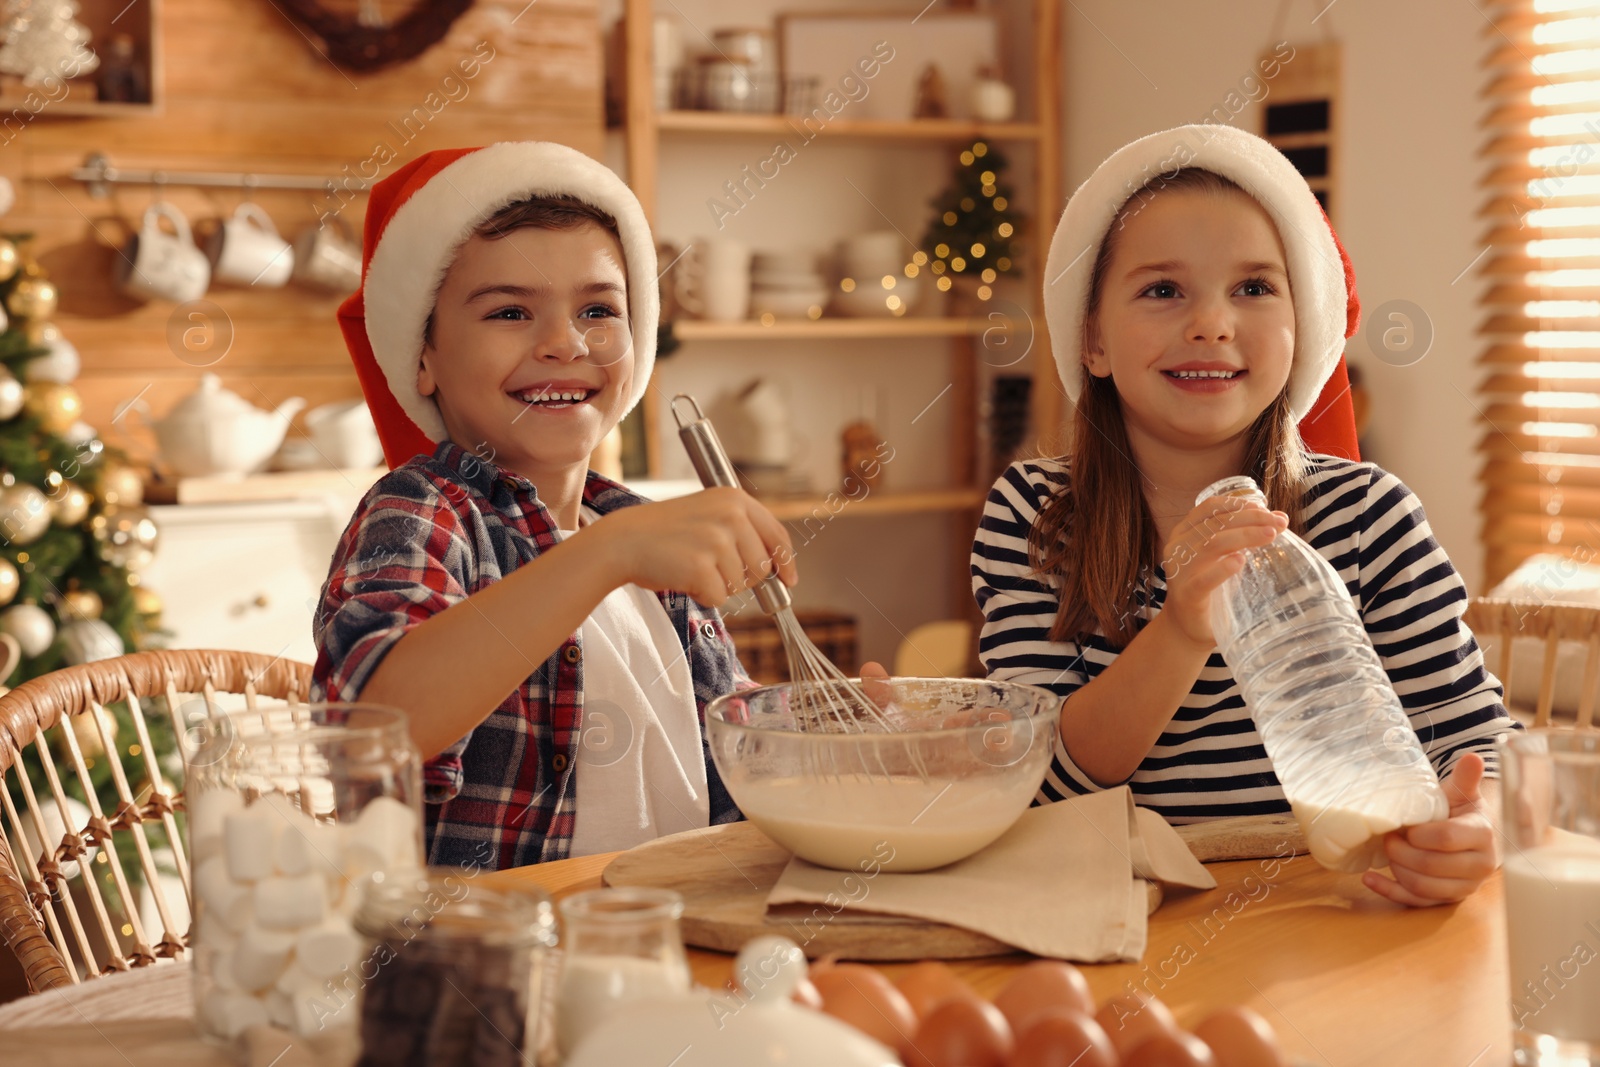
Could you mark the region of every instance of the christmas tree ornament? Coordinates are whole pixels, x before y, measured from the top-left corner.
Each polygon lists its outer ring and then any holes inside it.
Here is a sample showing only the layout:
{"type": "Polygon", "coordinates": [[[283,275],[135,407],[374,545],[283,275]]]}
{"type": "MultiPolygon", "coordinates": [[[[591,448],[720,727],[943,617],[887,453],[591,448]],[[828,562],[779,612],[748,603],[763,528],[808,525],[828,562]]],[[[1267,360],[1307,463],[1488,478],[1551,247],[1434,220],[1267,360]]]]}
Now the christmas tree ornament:
{"type": "Polygon", "coordinates": [[[154,619],[158,619],[164,609],[164,602],[159,594],[146,586],[140,585],[132,587],[132,597],[135,610],[138,614],[154,619]]]}
{"type": "Polygon", "coordinates": [[[75,346],[63,336],[52,325],[55,335],[52,339],[42,342],[49,352],[29,360],[23,364],[23,376],[26,381],[32,383],[38,382],[68,384],[77,379],[81,369],[81,358],[75,346]]]}
{"type": "Polygon", "coordinates": [[[64,434],[80,419],[83,412],[83,401],[73,386],[50,382],[27,386],[24,407],[28,414],[37,419],[46,432],[58,435],[64,434]]]}
{"type": "Polygon", "coordinates": [[[51,499],[52,515],[53,522],[60,527],[69,528],[82,523],[87,517],[92,500],[89,494],[79,486],[71,483],[64,483],[54,494],[51,499]]]}
{"type": "Polygon", "coordinates": [[[20,270],[21,260],[20,251],[16,245],[8,239],[0,238],[0,282],[9,281],[20,270]]]}
{"type": "Polygon", "coordinates": [[[99,594],[92,590],[73,588],[61,593],[62,612],[58,612],[63,619],[84,620],[98,620],[103,612],[103,601],[99,594]]]}
{"type": "Polygon", "coordinates": [[[101,477],[99,490],[101,499],[110,507],[134,507],[143,503],[144,479],[138,470],[126,464],[118,463],[108,463],[101,477]]]}
{"type": "Polygon", "coordinates": [[[47,318],[56,311],[58,304],[58,292],[54,284],[41,277],[24,277],[16,282],[6,299],[6,306],[12,315],[27,319],[47,318]]]}
{"type": "Polygon", "coordinates": [[[8,420],[14,417],[22,410],[25,398],[25,386],[7,369],[0,365],[0,420],[8,420]]]}
{"type": "Polygon", "coordinates": [[[114,629],[101,619],[75,619],[64,624],[61,629],[62,652],[64,660],[71,666],[118,657],[125,651],[122,641],[114,629]]]}
{"type": "Polygon", "coordinates": [[[0,216],[8,213],[15,204],[15,193],[14,186],[8,178],[0,176],[0,216]]]}
{"type": "Polygon", "coordinates": [[[62,436],[67,443],[76,447],[94,440],[98,435],[98,431],[88,423],[81,420],[74,423],[62,436]]]}
{"type": "Polygon", "coordinates": [[[6,40],[0,47],[0,72],[20,76],[24,84],[31,87],[52,79],[72,79],[92,73],[99,65],[99,58],[89,47],[91,35],[87,27],[74,17],[80,12],[77,0],[10,0],[5,5],[0,26],[6,40]]]}
{"type": "Polygon", "coordinates": [[[90,758],[99,757],[104,751],[104,745],[96,720],[105,727],[105,734],[115,746],[118,732],[118,724],[113,714],[103,706],[97,706],[92,709],[69,717],[68,721],[78,747],[83,755],[90,758]]]}
{"type": "Polygon", "coordinates": [[[134,571],[143,570],[153,558],[158,542],[158,530],[145,507],[113,507],[93,518],[91,528],[94,537],[100,542],[102,555],[113,564],[134,571]]]}
{"type": "Polygon", "coordinates": [[[49,527],[52,515],[48,498],[40,489],[25,483],[15,483],[0,490],[0,538],[18,545],[27,545],[38,539],[49,527]]]}
{"type": "Polygon", "coordinates": [[[20,577],[16,568],[8,559],[0,558],[0,605],[9,604],[15,597],[19,589],[20,577]]]}
{"type": "Polygon", "coordinates": [[[30,320],[24,327],[24,334],[30,345],[35,346],[45,346],[53,340],[63,337],[61,330],[54,322],[47,319],[30,320]]]}
{"type": "Polygon", "coordinates": [[[48,612],[32,603],[22,603],[10,607],[0,614],[0,633],[7,633],[17,640],[26,658],[34,658],[48,650],[55,637],[55,624],[48,612]]]}

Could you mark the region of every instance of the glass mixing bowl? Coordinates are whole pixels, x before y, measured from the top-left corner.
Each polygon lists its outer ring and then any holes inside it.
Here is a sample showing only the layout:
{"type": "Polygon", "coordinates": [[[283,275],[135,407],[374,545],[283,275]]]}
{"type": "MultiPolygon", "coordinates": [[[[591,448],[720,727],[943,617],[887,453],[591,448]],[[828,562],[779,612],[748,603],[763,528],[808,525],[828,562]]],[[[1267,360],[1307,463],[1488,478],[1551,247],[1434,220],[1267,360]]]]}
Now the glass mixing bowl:
{"type": "Polygon", "coordinates": [[[1041,687],[979,679],[897,678],[868,686],[883,708],[879,715],[855,715],[848,723],[807,715],[796,686],[785,682],[717,697],[706,709],[706,732],[715,765],[732,797],[747,817],[776,842],[811,863],[840,870],[913,872],[947,865],[981,850],[1008,830],[1036,796],[1053,756],[1061,699],[1041,687]]]}

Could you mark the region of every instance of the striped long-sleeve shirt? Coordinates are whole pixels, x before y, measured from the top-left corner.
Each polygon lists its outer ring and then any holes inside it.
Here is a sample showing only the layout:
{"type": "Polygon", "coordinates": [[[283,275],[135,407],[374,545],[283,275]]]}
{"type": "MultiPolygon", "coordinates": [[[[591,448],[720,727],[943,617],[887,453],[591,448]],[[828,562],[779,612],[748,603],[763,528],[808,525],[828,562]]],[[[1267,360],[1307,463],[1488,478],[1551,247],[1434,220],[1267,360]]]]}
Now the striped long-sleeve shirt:
{"type": "MultiPolygon", "coordinates": [[[[1495,773],[1492,737],[1515,726],[1502,705],[1502,686],[1485,668],[1480,648],[1461,617],[1467,600],[1464,583],[1432,534],[1419,500],[1397,477],[1371,464],[1311,453],[1304,505],[1305,539],[1334,567],[1351,593],[1386,671],[1434,768],[1444,777],[1462,752],[1479,751],[1495,773]]],[[[1038,460],[1014,463],[997,481],[987,500],[972,556],[973,589],[985,617],[979,652],[990,678],[1040,685],[1064,698],[1099,675],[1117,656],[1098,631],[1080,642],[1048,639],[1058,605],[1059,579],[1039,576],[1028,564],[1027,535],[1043,509],[1070,476],[1065,460],[1038,460]]],[[[1290,810],[1229,667],[1215,650],[1160,737],[1128,781],[1137,801],[1177,824],[1234,815],[1284,813],[1290,810]]],[[[1053,801],[1101,788],[1074,764],[1057,734],[1055,756],[1038,801],[1053,801]]],[[[1165,601],[1165,577],[1159,567],[1135,596],[1139,618],[1152,619],[1165,601]]]]}

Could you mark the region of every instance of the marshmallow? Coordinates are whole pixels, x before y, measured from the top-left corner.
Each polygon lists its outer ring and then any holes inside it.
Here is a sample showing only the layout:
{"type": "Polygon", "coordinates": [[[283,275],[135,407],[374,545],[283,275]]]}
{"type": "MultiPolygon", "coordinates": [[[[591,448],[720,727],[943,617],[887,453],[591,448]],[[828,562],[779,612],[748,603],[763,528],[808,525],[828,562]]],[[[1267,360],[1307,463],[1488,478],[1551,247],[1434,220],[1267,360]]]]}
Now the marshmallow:
{"type": "Polygon", "coordinates": [[[262,1000],[270,1021],[273,1025],[286,1030],[293,1030],[296,1018],[292,998],[278,989],[273,989],[268,992],[262,1000]]]}
{"type": "Polygon", "coordinates": [[[251,903],[251,890],[249,886],[242,885],[230,878],[225,857],[213,856],[199,864],[194,870],[194,885],[205,908],[230,929],[239,932],[249,920],[251,903]]]}
{"type": "Polygon", "coordinates": [[[271,876],[274,872],[276,841],[283,819],[270,805],[258,803],[224,818],[223,844],[228,873],[234,880],[252,882],[271,876]]]}
{"type": "Polygon", "coordinates": [[[278,930],[297,930],[319,924],[324,918],[327,902],[327,890],[321,875],[309,873],[293,877],[268,877],[255,884],[253,900],[255,922],[262,927],[278,930]]]}
{"type": "Polygon", "coordinates": [[[293,935],[273,930],[266,930],[253,923],[245,929],[232,953],[233,974],[239,985],[248,990],[260,990],[272,984],[284,970],[295,940],[293,935]]]}
{"type": "Polygon", "coordinates": [[[337,876],[340,856],[340,841],[337,825],[330,823],[318,823],[297,812],[278,837],[275,861],[277,871],[283,875],[294,876],[313,872],[328,878],[337,876]]]}
{"type": "Polygon", "coordinates": [[[232,951],[231,947],[218,947],[202,945],[196,949],[196,961],[202,973],[208,975],[215,986],[227,992],[241,992],[241,988],[233,974],[232,951]]]}
{"type": "Polygon", "coordinates": [[[319,993],[325,989],[327,982],[305,970],[297,958],[288,965],[274,982],[274,989],[291,997],[319,993]]]}
{"type": "Polygon", "coordinates": [[[228,815],[244,810],[243,798],[236,791],[210,787],[186,797],[186,805],[191,853],[197,861],[214,853],[221,845],[224,818],[228,815]]]}
{"type": "Polygon", "coordinates": [[[347,924],[334,920],[300,932],[295,944],[295,966],[320,979],[329,978],[355,963],[360,951],[360,941],[347,924]]]}
{"type": "Polygon", "coordinates": [[[352,1025],[358,1020],[355,1006],[356,998],[350,991],[335,987],[292,996],[295,1014],[294,1032],[303,1037],[311,1037],[333,1027],[352,1025]]]}
{"type": "Polygon", "coordinates": [[[237,930],[231,927],[223,916],[207,904],[195,920],[192,936],[195,945],[209,948],[231,950],[237,939],[237,930]]]}
{"type": "Polygon", "coordinates": [[[399,870],[419,867],[421,860],[419,848],[421,825],[417,813],[408,805],[390,796],[379,796],[367,804],[345,835],[346,858],[357,862],[371,870],[399,870]]]}
{"type": "Polygon", "coordinates": [[[247,994],[227,992],[219,989],[213,989],[204,996],[199,1007],[199,1015],[208,1030],[231,1039],[253,1026],[263,1025],[269,1022],[268,1014],[262,1002],[247,994]]]}

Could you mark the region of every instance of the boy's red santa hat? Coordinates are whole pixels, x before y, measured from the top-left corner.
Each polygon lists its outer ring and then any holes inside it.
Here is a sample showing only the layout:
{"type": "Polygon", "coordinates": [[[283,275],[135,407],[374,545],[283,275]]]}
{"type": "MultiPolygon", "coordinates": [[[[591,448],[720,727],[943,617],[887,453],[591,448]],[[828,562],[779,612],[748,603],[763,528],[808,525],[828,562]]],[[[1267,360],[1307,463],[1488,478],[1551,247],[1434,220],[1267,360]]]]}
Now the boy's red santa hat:
{"type": "Polygon", "coordinates": [[[605,212],[616,221],[625,261],[634,365],[627,411],[643,397],[653,367],[659,311],[654,242],[639,200],[611,169],[571,147],[555,143],[526,141],[428,152],[407,164],[371,189],[364,230],[362,287],[341,305],[337,317],[391,469],[420,453],[429,454],[448,434],[435,402],[417,391],[417,379],[425,327],[438,291],[459,247],[481,223],[512,202],[543,196],[570,196],[605,212]]]}
{"type": "Polygon", "coordinates": [[[1084,386],[1083,330],[1093,267],[1103,242],[1122,207],[1143,186],[1149,196],[1181,168],[1203,168],[1231,180],[1262,205],[1275,224],[1284,248],[1296,319],[1295,348],[1289,380],[1289,403],[1312,450],[1343,452],[1355,459],[1354,427],[1342,357],[1345,342],[1359,325],[1359,304],[1352,265],[1313,192],[1291,162],[1264,138],[1225,125],[1198,124],[1178,127],[1138,139],[1109,156],[1072,195],[1056,229],[1046,263],[1044,299],[1048,328],[1060,376],[1069,399],[1076,402],[1084,386]]]}

